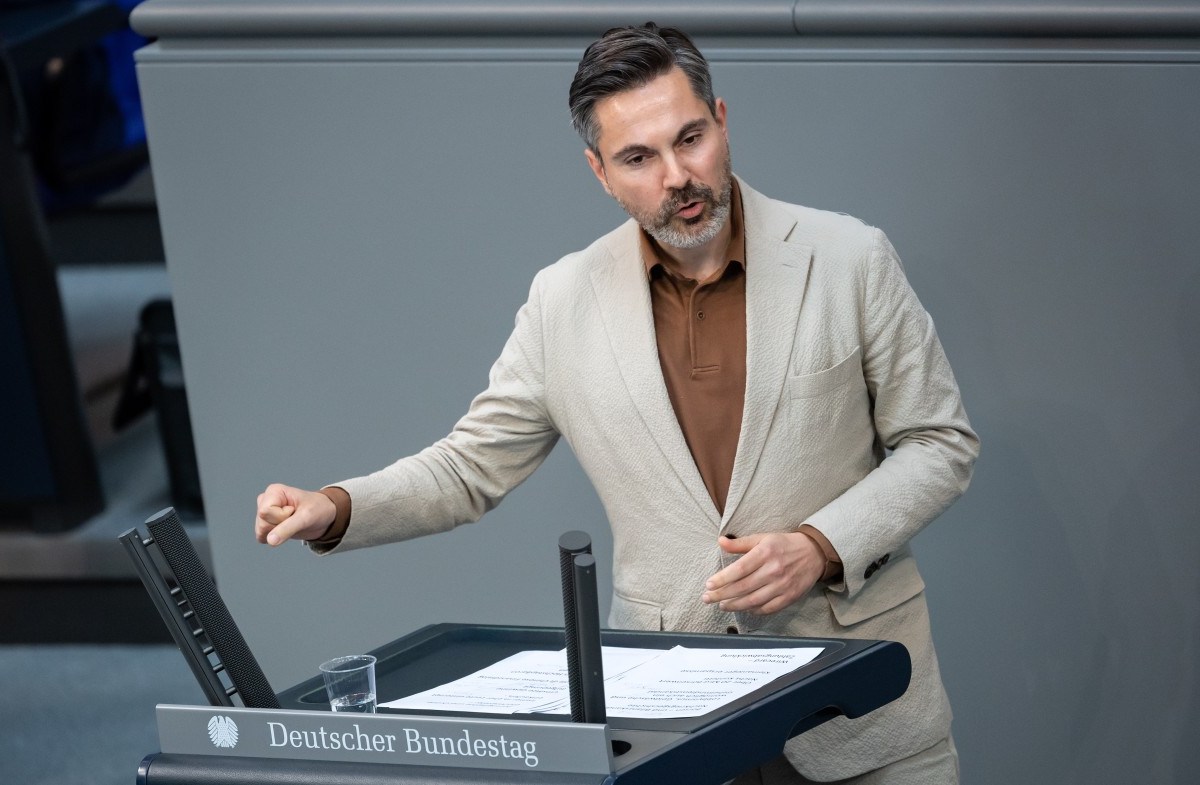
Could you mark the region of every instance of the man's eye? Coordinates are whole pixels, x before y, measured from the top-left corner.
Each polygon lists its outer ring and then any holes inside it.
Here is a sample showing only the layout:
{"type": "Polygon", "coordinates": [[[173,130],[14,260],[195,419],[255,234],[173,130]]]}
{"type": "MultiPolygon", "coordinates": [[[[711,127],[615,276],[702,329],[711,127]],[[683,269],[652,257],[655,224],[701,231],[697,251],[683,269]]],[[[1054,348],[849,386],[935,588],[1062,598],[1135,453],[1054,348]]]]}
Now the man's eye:
{"type": "Polygon", "coordinates": [[[645,156],[641,155],[637,155],[626,159],[626,164],[632,166],[638,166],[645,162],[645,156]]]}
{"type": "Polygon", "coordinates": [[[700,134],[693,134],[683,139],[681,144],[684,146],[691,146],[697,143],[700,138],[700,134]]]}

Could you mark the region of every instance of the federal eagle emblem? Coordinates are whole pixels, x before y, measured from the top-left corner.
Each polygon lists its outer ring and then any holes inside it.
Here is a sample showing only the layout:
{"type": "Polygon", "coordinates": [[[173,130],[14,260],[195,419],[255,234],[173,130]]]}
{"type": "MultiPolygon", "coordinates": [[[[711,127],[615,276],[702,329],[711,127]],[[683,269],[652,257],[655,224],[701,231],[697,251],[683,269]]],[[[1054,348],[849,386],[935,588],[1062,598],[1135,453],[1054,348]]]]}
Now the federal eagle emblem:
{"type": "Polygon", "coordinates": [[[238,741],[238,729],[236,723],[229,716],[216,715],[211,718],[207,725],[208,735],[215,747],[222,748],[232,748],[236,746],[238,741]]]}

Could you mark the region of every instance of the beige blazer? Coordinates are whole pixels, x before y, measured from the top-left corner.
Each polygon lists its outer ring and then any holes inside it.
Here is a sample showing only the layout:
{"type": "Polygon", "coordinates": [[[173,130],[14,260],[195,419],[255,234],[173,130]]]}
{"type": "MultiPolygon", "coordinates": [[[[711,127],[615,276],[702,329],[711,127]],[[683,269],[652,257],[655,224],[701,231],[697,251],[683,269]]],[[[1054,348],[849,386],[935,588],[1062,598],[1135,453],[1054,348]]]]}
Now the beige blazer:
{"type": "Polygon", "coordinates": [[[910,689],[901,699],[861,719],[835,719],[787,743],[786,753],[800,772],[817,781],[853,776],[923,749],[948,735],[950,714],[932,647],[922,581],[907,543],[966,489],[978,446],[932,322],[908,284],[897,256],[882,232],[849,217],[772,201],[742,183],[747,245],[747,384],[743,421],[726,509],[718,515],[678,427],[660,369],[647,281],[632,220],[538,273],[485,390],[448,437],[370,476],[337,483],[352,496],[352,522],[338,551],[432,534],[481,517],[539,465],[562,435],[599,493],[612,528],[614,593],[609,625],[616,628],[726,632],[889,639],[905,643],[914,662],[910,689]],[[704,580],[728,562],[716,542],[718,534],[790,531],[806,521],[824,533],[844,561],[844,583],[815,589],[786,610],[767,617],[725,612],[699,602],[704,580]]]}

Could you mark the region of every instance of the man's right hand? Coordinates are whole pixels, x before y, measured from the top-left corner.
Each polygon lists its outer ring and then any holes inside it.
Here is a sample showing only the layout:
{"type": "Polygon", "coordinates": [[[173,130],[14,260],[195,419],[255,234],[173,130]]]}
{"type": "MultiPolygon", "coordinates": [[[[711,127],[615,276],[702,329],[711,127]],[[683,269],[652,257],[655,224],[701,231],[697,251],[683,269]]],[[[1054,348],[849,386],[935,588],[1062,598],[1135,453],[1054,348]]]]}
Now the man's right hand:
{"type": "Polygon", "coordinates": [[[255,524],[255,537],[258,542],[277,546],[290,539],[313,540],[320,538],[335,520],[337,509],[333,501],[322,493],[304,490],[279,484],[271,484],[258,497],[255,524]]]}

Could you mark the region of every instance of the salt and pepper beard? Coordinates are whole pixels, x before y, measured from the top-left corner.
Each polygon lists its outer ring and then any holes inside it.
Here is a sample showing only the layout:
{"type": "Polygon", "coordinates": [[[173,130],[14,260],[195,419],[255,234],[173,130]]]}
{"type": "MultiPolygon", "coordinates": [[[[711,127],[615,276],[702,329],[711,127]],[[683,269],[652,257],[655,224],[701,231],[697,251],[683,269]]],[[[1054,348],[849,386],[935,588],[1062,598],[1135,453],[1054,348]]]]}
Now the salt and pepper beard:
{"type": "Polygon", "coordinates": [[[650,214],[636,211],[614,194],[614,200],[649,234],[661,244],[674,248],[686,250],[701,247],[714,239],[728,222],[731,211],[732,191],[732,174],[731,161],[727,147],[723,169],[720,197],[714,198],[713,188],[690,181],[682,188],[675,190],[655,214],[650,214]],[[693,222],[682,219],[682,228],[675,225],[676,213],[682,206],[694,201],[704,201],[706,208],[693,222]]]}

